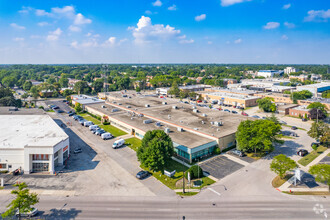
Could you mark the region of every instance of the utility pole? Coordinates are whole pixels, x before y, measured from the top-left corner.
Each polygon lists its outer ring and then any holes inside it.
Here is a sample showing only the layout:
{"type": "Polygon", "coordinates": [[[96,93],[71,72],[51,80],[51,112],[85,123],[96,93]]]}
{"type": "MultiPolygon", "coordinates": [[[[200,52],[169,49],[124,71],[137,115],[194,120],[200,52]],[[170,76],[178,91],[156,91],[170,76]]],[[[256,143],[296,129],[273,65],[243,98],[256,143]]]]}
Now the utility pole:
{"type": "Polygon", "coordinates": [[[183,173],[183,195],[185,192],[185,170],[183,173]]]}

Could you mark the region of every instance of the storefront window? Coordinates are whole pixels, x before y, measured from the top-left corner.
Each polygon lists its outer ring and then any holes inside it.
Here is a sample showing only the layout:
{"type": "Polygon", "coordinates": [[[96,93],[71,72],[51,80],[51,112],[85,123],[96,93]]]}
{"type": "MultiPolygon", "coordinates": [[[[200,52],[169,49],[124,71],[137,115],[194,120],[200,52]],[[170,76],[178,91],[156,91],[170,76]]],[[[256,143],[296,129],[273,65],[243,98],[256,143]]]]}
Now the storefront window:
{"type": "Polygon", "coordinates": [[[3,163],[0,163],[0,169],[6,169],[7,168],[7,164],[3,163]]]}
{"type": "Polygon", "coordinates": [[[44,172],[49,171],[49,164],[47,163],[33,163],[32,172],[44,172]]]}

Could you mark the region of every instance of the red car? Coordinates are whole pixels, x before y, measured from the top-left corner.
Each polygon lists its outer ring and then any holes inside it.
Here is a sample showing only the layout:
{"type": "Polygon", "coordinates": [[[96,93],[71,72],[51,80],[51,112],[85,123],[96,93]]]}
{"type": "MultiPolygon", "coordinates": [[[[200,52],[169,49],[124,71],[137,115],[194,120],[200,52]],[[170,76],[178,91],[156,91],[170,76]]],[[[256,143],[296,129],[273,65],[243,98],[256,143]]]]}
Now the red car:
{"type": "Polygon", "coordinates": [[[201,103],[202,101],[201,100],[197,100],[197,103],[201,103]]]}
{"type": "Polygon", "coordinates": [[[244,112],[242,112],[241,115],[248,116],[248,114],[244,112]]]}

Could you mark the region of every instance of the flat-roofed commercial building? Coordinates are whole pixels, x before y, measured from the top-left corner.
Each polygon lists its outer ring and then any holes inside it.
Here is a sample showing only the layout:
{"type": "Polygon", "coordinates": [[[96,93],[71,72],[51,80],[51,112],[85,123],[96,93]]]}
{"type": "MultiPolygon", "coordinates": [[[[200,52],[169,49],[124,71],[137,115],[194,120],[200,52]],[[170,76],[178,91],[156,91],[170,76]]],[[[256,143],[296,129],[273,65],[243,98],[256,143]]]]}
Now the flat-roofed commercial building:
{"type": "Polygon", "coordinates": [[[76,103],[80,103],[81,104],[83,108],[87,105],[98,103],[104,103],[105,101],[96,97],[93,97],[85,95],[73,95],[71,96],[72,104],[75,105],[76,103]]]}
{"type": "Polygon", "coordinates": [[[257,100],[261,98],[254,96],[237,94],[225,92],[214,92],[212,93],[201,93],[201,95],[204,99],[209,100],[217,100],[219,104],[226,104],[234,106],[238,106],[246,108],[247,107],[252,107],[257,105],[257,100]]]}
{"type": "Polygon", "coordinates": [[[327,110],[330,111],[330,99],[328,98],[310,98],[312,99],[302,100],[298,100],[298,104],[301,105],[307,105],[307,106],[312,103],[317,102],[319,102],[327,107],[327,110]]]}
{"type": "Polygon", "coordinates": [[[49,115],[23,115],[14,113],[9,115],[4,114],[0,115],[0,171],[6,170],[11,171],[18,169],[23,170],[25,174],[42,172],[53,174],[56,166],[61,166],[69,156],[69,137],[56,123],[49,115]]]}
{"type": "MultiPolygon", "coordinates": [[[[187,86],[179,86],[179,89],[183,91],[194,92],[198,92],[203,91],[208,88],[209,88],[213,87],[209,85],[189,85],[187,86]]],[[[156,94],[159,95],[168,95],[168,90],[169,92],[170,88],[156,88],[156,94]]]]}
{"type": "Polygon", "coordinates": [[[95,104],[86,106],[86,110],[93,114],[101,116],[105,115],[109,118],[111,125],[115,126],[141,139],[142,139],[146,132],[150,130],[161,129],[168,133],[173,142],[177,156],[187,161],[192,162],[204,157],[211,155],[217,147],[224,149],[234,145],[235,143],[235,134],[240,121],[248,119],[244,116],[238,115],[213,109],[205,108],[178,102],[177,100],[167,98],[167,99],[141,95],[135,93],[127,94],[133,98],[124,98],[120,92],[114,92],[107,96],[106,108],[103,108],[101,104],[95,104]]]}
{"type": "Polygon", "coordinates": [[[257,97],[263,98],[268,97],[274,99],[274,102],[279,103],[284,103],[291,104],[294,102],[291,99],[290,95],[289,94],[273,93],[269,92],[271,93],[258,93],[253,96],[259,96],[257,97]]]}
{"type": "Polygon", "coordinates": [[[307,90],[311,92],[316,97],[318,97],[318,94],[326,91],[330,90],[330,82],[324,82],[320,83],[312,84],[301,86],[297,86],[297,90],[300,91],[307,90]]]}

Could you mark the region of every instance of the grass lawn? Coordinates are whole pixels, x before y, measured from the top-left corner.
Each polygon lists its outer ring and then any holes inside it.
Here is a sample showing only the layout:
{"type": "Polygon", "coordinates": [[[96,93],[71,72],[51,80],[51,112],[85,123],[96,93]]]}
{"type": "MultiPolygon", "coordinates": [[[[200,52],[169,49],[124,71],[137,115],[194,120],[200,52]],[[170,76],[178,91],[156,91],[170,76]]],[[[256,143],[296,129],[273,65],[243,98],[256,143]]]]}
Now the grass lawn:
{"type": "Polygon", "coordinates": [[[202,184],[200,188],[202,188],[206,186],[208,186],[216,182],[208,177],[203,177],[202,180],[202,184]]]}
{"type": "Polygon", "coordinates": [[[175,193],[181,196],[193,196],[199,193],[197,192],[185,192],[187,193],[179,192],[175,193]]]}
{"type": "Polygon", "coordinates": [[[330,157],[330,153],[326,156],[330,157]]]}
{"type": "Polygon", "coordinates": [[[282,179],[278,176],[275,177],[272,181],[272,186],[275,188],[277,188],[284,184],[284,183],[290,179],[293,175],[292,174],[288,174],[282,179]]]}
{"type": "Polygon", "coordinates": [[[78,115],[82,116],[82,117],[88,121],[92,121],[95,125],[100,125],[101,123],[101,121],[93,117],[86,113],[79,113],[78,115]]]}
{"type": "Polygon", "coordinates": [[[256,160],[258,160],[263,157],[267,155],[266,152],[257,152],[256,154],[254,153],[246,153],[247,156],[256,160]]]}
{"type": "Polygon", "coordinates": [[[175,175],[171,178],[167,176],[162,174],[160,171],[156,172],[151,172],[154,177],[160,181],[165,185],[171,189],[176,189],[176,182],[183,177],[183,172],[187,170],[189,168],[173,160],[166,165],[165,171],[166,170],[170,172],[171,172],[175,170],[177,170],[176,171],[175,175]]]}
{"type": "Polygon", "coordinates": [[[328,195],[329,197],[330,193],[330,192],[325,192],[327,191],[321,192],[294,192],[294,191],[291,193],[287,191],[281,191],[284,193],[292,195],[318,195],[322,196],[321,195],[323,196],[328,195]]]}
{"type": "MultiPolygon", "coordinates": [[[[293,126],[290,125],[282,124],[282,126],[289,127],[291,128],[293,126]]],[[[306,129],[302,128],[296,126],[298,129],[306,131],[306,129]]]]}
{"type": "Polygon", "coordinates": [[[140,147],[142,142],[140,139],[134,137],[132,138],[126,139],[125,142],[126,145],[135,151],[137,151],[138,147],[140,147]]]}
{"type": "Polygon", "coordinates": [[[127,134],[127,133],[111,125],[100,125],[99,127],[105,130],[105,131],[110,133],[115,137],[121,136],[127,134]]]}
{"type": "Polygon", "coordinates": [[[319,146],[316,151],[314,150],[310,153],[298,161],[298,163],[304,166],[306,166],[310,163],[321,154],[326,150],[327,150],[327,148],[323,146],[319,146]]]}

